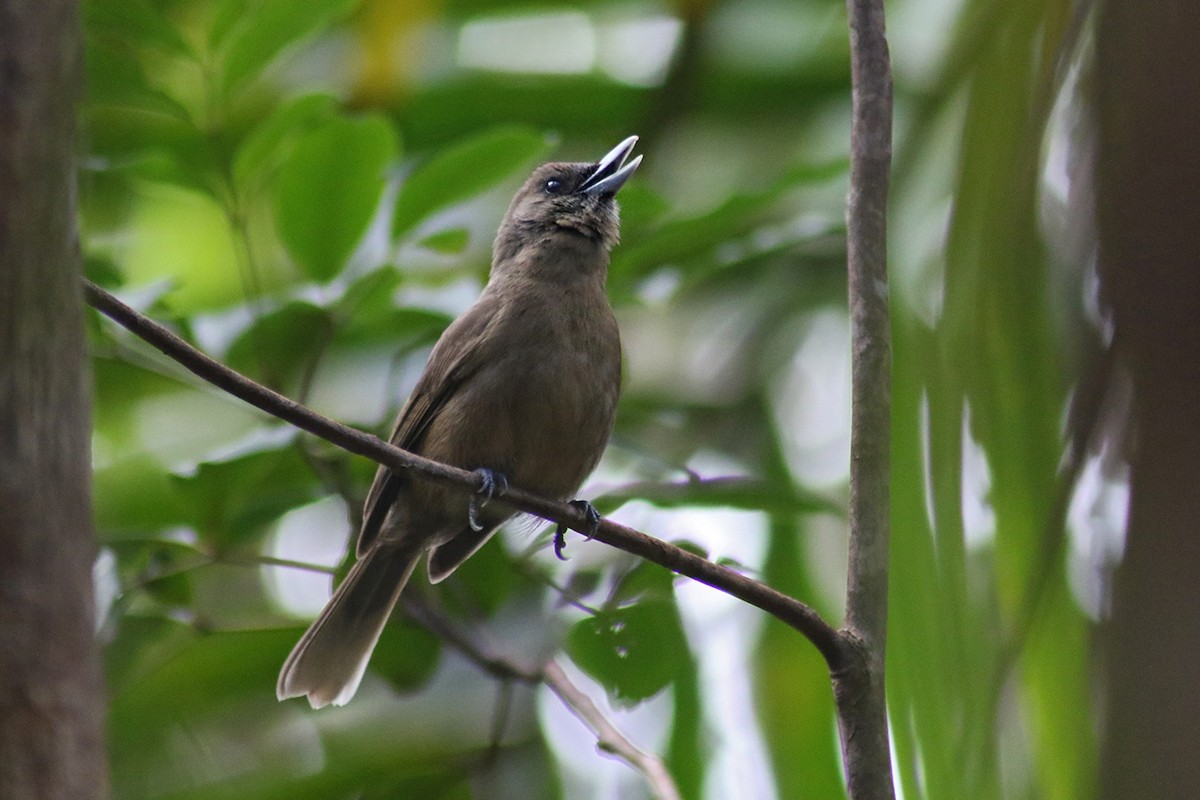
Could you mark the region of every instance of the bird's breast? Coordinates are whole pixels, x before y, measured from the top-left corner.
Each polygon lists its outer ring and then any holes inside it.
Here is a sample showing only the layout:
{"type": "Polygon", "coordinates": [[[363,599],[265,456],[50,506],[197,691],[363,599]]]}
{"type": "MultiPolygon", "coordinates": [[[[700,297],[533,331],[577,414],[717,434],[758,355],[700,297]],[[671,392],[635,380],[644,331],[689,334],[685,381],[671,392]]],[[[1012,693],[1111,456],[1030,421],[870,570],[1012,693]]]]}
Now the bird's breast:
{"type": "Polygon", "coordinates": [[[524,312],[505,320],[499,338],[505,342],[464,385],[441,420],[458,430],[473,430],[472,437],[447,436],[443,441],[457,452],[437,454],[465,468],[486,467],[504,473],[513,485],[557,498],[571,495],[596,465],[611,433],[620,387],[620,343],[615,320],[605,299],[597,303],[572,303],[556,297],[557,307],[534,302],[520,305],[524,312]]]}

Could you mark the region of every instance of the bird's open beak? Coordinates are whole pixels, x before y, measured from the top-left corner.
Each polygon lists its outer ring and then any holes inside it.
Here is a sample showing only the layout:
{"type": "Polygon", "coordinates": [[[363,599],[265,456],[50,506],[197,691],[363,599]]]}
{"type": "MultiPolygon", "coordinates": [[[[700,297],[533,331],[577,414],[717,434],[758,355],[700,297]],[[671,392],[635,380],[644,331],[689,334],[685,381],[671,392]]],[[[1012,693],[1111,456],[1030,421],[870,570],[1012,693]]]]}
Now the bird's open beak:
{"type": "Polygon", "coordinates": [[[627,138],[605,155],[597,164],[595,169],[577,190],[585,194],[613,196],[618,191],[638,167],[643,159],[640,155],[627,164],[625,162],[639,138],[635,135],[627,138]]]}

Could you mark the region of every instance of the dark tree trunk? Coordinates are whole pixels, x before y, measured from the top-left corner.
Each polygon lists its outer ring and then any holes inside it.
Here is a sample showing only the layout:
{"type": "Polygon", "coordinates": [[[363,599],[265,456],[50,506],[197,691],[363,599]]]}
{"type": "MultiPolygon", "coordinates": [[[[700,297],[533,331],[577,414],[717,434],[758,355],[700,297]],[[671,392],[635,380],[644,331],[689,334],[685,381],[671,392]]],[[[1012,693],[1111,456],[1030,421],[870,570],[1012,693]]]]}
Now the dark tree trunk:
{"type": "Polygon", "coordinates": [[[94,556],[90,508],[90,419],[82,315],[80,268],[74,209],[75,104],[80,93],[81,57],[78,6],[70,0],[0,0],[0,799],[61,800],[107,797],[107,774],[103,741],[103,690],[94,626],[92,567],[94,556]]]}
{"type": "Polygon", "coordinates": [[[1126,554],[1117,574],[1113,616],[1103,641],[1107,647],[1106,704],[1102,785],[1104,798],[1200,797],[1200,503],[1200,73],[1196,59],[1200,6],[1193,0],[1156,0],[1138,3],[1109,1],[1102,8],[1097,60],[1100,125],[1098,214],[1104,287],[1115,314],[1117,352],[1130,369],[1134,381],[1131,501],[1126,554]]]}

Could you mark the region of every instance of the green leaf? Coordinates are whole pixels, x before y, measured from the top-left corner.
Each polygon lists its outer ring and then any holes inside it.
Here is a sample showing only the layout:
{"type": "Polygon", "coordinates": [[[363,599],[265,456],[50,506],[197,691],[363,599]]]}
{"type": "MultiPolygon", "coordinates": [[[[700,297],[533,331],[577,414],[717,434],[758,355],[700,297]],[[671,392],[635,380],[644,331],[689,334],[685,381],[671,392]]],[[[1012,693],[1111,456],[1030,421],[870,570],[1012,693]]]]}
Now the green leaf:
{"type": "Polygon", "coordinates": [[[393,687],[400,691],[411,691],[423,686],[433,675],[439,662],[441,641],[437,636],[423,628],[396,618],[400,615],[395,615],[385,628],[371,657],[370,669],[388,680],[393,687]]]}
{"type": "Polygon", "coordinates": [[[402,281],[399,271],[392,267],[385,266],[359,277],[347,287],[343,295],[332,302],[329,308],[339,324],[334,344],[339,347],[385,344],[390,351],[402,352],[434,342],[452,321],[451,315],[420,308],[396,307],[395,291],[402,281]]]}
{"type": "Polygon", "coordinates": [[[115,556],[119,579],[126,593],[147,587],[149,583],[170,577],[189,573],[212,562],[211,557],[192,545],[171,539],[148,538],[132,539],[109,542],[108,547],[115,556]]]}
{"type": "Polygon", "coordinates": [[[248,12],[248,8],[253,0],[220,0],[215,6],[213,15],[209,25],[207,40],[209,48],[215,51],[223,46],[231,32],[235,30],[239,22],[248,12]]]}
{"type": "Polygon", "coordinates": [[[521,585],[503,546],[494,538],[458,567],[447,583],[453,588],[454,596],[451,607],[462,604],[462,608],[470,613],[491,615],[504,604],[521,585]]]}
{"type": "Polygon", "coordinates": [[[88,37],[85,47],[85,59],[87,83],[87,99],[90,104],[123,107],[166,116],[191,125],[190,115],[186,109],[172,97],[160,90],[151,86],[147,80],[141,64],[128,49],[116,46],[95,37],[88,37]]]}
{"type": "Polygon", "coordinates": [[[103,541],[119,540],[133,536],[140,537],[161,529],[182,524],[187,521],[186,511],[180,507],[180,498],[164,471],[163,465],[144,455],[139,454],[96,469],[93,474],[93,487],[96,526],[103,541]]]}
{"type": "Polygon", "coordinates": [[[341,318],[348,317],[353,318],[359,315],[369,316],[387,312],[395,309],[393,294],[402,281],[400,272],[392,266],[385,265],[360,276],[348,284],[341,295],[330,304],[330,311],[341,318]]]}
{"type": "MultiPolygon", "coordinates": [[[[846,173],[847,165],[842,160],[823,164],[798,166],[783,172],[768,186],[760,191],[732,195],[716,208],[694,216],[671,219],[636,236],[628,236],[629,241],[614,252],[610,280],[627,283],[644,276],[664,264],[692,264],[694,270],[697,265],[710,268],[716,249],[746,235],[764,222],[775,221],[784,213],[793,214],[793,210],[783,208],[782,201],[788,192],[802,186],[825,183],[846,173]]],[[[831,230],[813,231],[812,237],[829,235],[831,230]]],[[[651,212],[656,213],[652,199],[647,201],[651,212]]],[[[634,223],[638,222],[636,216],[628,213],[634,223]]],[[[795,244],[791,241],[780,244],[795,244]]]]}
{"type": "Polygon", "coordinates": [[[115,638],[105,646],[104,655],[107,687],[113,696],[118,696],[139,678],[163,651],[172,651],[194,636],[194,631],[187,625],[167,617],[124,614],[120,619],[115,632],[115,638]]]}
{"type": "Polygon", "coordinates": [[[359,119],[337,119],[327,122],[303,137],[283,165],[274,184],[275,215],[279,232],[285,246],[307,275],[318,280],[327,280],[337,274],[366,230],[384,189],[386,167],[395,154],[395,140],[390,124],[380,116],[359,119]]]}
{"type": "Polygon", "coordinates": [[[357,0],[306,0],[302,3],[291,0],[259,0],[253,3],[242,0],[226,0],[218,9],[209,40],[223,51],[219,64],[218,86],[223,94],[229,95],[255,77],[287,48],[317,33],[349,13],[357,4],[357,0]]]}
{"type": "Polygon", "coordinates": [[[241,185],[247,185],[282,162],[295,139],[317,125],[334,117],[337,107],[337,100],[328,94],[311,94],[296,98],[280,106],[254,127],[238,146],[233,158],[233,169],[235,180],[241,185]]]}
{"type": "Polygon", "coordinates": [[[704,717],[704,708],[707,698],[702,690],[697,661],[692,658],[683,658],[678,663],[678,671],[673,684],[673,708],[670,737],[667,751],[663,754],[667,761],[668,772],[675,778],[681,796],[687,798],[698,798],[703,796],[704,779],[707,772],[709,747],[708,729],[704,717]]]}
{"type": "Polygon", "coordinates": [[[400,273],[394,268],[384,266],[355,280],[331,307],[340,324],[336,339],[338,346],[386,343],[389,348],[398,352],[435,342],[453,318],[445,313],[419,308],[396,307],[393,293],[401,281],[400,273]]]}
{"type": "Polygon", "coordinates": [[[117,101],[114,95],[107,96],[112,102],[94,102],[86,106],[85,120],[92,159],[87,165],[89,169],[119,171],[126,175],[174,185],[214,197],[219,182],[209,143],[203,134],[186,115],[173,112],[164,94],[152,100],[146,93],[123,96],[130,102],[117,101]]]}
{"type": "Polygon", "coordinates": [[[465,250],[469,242],[469,231],[463,228],[452,228],[435,233],[420,240],[419,245],[436,252],[448,255],[458,254],[465,250]]]}
{"type": "Polygon", "coordinates": [[[613,590],[607,606],[620,606],[650,601],[663,602],[672,602],[673,598],[675,576],[673,572],[653,563],[642,561],[620,578],[613,590]]]}
{"type": "Polygon", "coordinates": [[[110,257],[88,253],[84,253],[84,274],[86,279],[107,289],[116,289],[123,285],[124,277],[118,265],[110,257]]]}
{"type": "Polygon", "coordinates": [[[119,37],[139,46],[153,46],[169,52],[191,56],[192,51],[177,29],[168,22],[159,10],[145,0],[94,0],[82,4],[85,30],[89,35],[102,34],[119,37]]]}
{"type": "Polygon", "coordinates": [[[172,479],[201,537],[218,552],[261,533],[263,526],[291,509],[315,499],[321,491],[316,478],[294,445],[295,432],[289,428],[256,430],[231,453],[201,463],[188,473],[172,475],[172,479]]]}
{"type": "Polygon", "coordinates": [[[657,694],[674,679],[681,664],[690,657],[674,601],[656,600],[616,609],[606,610],[575,624],[567,634],[566,651],[577,665],[605,687],[614,702],[625,705],[634,705],[657,694]]]}
{"type": "Polygon", "coordinates": [[[470,138],[451,147],[416,169],[403,184],[397,199],[393,217],[392,234],[399,240],[432,214],[456,203],[469,199],[520,171],[524,171],[549,151],[550,141],[545,137],[527,128],[504,126],[470,138]]]}
{"type": "Polygon", "coordinates": [[[191,606],[194,596],[191,576],[185,573],[178,573],[146,581],[142,588],[157,601],[168,607],[187,608],[191,606]]]}
{"type": "Polygon", "coordinates": [[[651,223],[655,223],[670,211],[670,203],[661,195],[643,181],[632,180],[621,189],[619,199],[623,234],[634,233],[635,236],[643,230],[649,230],[651,223]]]}
{"type": "MultiPolygon", "coordinates": [[[[130,738],[122,744],[152,741],[162,732],[183,720],[195,721],[239,702],[274,700],[271,690],[283,659],[302,631],[287,629],[215,633],[183,640],[178,650],[113,699],[111,709],[113,729],[130,738]]],[[[151,629],[150,636],[162,635],[151,629]]]]}
{"type": "Polygon", "coordinates": [[[307,370],[329,340],[332,330],[332,321],[325,310],[304,301],[293,301],[260,317],[233,342],[225,356],[227,365],[241,372],[254,375],[265,374],[265,379],[277,386],[287,386],[307,370]]]}
{"type": "MultiPolygon", "coordinates": [[[[838,798],[846,796],[837,751],[837,738],[829,734],[836,728],[828,665],[813,646],[793,629],[773,617],[767,617],[749,663],[753,678],[755,707],[780,797],[838,798]]],[[[822,568],[809,561],[809,545],[816,531],[802,525],[812,518],[795,516],[772,519],[767,557],[763,563],[765,583],[793,597],[820,598],[823,593],[814,586],[813,576],[822,568]]]]}

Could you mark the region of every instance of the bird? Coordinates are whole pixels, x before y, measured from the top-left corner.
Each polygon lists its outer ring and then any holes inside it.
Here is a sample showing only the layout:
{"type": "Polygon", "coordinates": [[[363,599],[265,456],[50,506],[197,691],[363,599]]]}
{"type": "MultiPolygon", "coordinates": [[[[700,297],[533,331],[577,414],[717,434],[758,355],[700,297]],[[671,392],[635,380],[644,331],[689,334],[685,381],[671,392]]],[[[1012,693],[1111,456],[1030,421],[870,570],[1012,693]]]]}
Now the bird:
{"type": "Polygon", "coordinates": [[[508,483],[553,499],[569,499],[599,462],[613,428],[621,383],[621,346],[618,325],[605,291],[610,255],[619,238],[619,208],[614,196],[639,167],[643,156],[628,160],[639,137],[631,135],[595,163],[552,162],[540,165],[516,193],[497,231],[489,279],[477,300],[446,329],[434,347],[423,372],[396,421],[390,443],[433,460],[477,472],[481,480],[477,497],[380,465],[366,500],[353,567],[284,662],[276,687],[279,701],[305,695],[313,708],[347,703],[357,690],[382,631],[404,587],[423,557],[431,583],[442,581],[487,542],[501,524],[517,512],[501,500],[508,483]]]}

